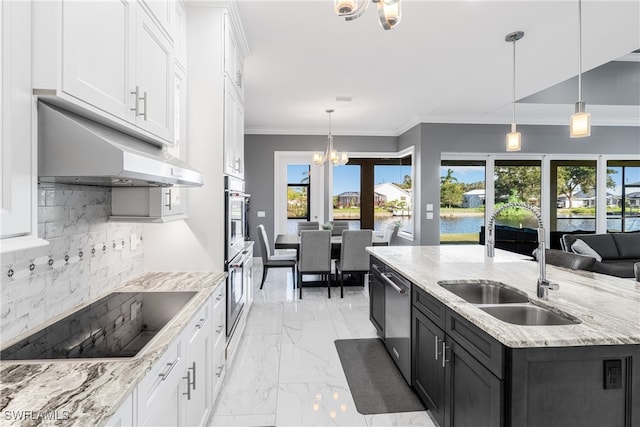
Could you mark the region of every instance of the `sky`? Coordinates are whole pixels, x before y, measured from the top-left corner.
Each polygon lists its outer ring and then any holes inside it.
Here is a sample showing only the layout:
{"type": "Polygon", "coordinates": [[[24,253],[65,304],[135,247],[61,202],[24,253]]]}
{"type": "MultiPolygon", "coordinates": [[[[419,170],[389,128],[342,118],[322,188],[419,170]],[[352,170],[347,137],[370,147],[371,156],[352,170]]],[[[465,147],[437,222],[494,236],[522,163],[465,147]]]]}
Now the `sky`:
{"type": "MultiPolygon", "coordinates": [[[[334,166],[333,173],[334,180],[333,191],[333,195],[337,195],[349,191],[360,192],[360,167],[355,165],[344,165],[342,166],[334,166]]],[[[403,182],[405,175],[411,175],[411,166],[391,165],[393,166],[375,166],[374,171],[374,183],[377,184],[388,182],[394,182],[399,183],[403,182]]],[[[300,182],[300,180],[308,170],[308,165],[288,165],[288,183],[300,182]]]]}

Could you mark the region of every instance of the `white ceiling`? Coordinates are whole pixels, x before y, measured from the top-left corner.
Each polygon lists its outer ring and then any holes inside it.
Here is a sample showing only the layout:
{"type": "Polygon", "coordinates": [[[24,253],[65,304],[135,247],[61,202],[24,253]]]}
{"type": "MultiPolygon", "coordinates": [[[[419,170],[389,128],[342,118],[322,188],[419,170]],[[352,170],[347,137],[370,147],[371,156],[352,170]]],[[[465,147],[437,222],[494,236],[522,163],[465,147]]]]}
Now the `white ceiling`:
{"type": "MultiPolygon", "coordinates": [[[[238,0],[237,6],[250,50],[245,63],[245,125],[247,133],[294,134],[324,134],[329,126],[325,108],[336,108],[332,118],[334,134],[346,135],[399,135],[420,122],[475,123],[510,123],[512,90],[512,44],[504,41],[505,35],[516,30],[523,30],[526,36],[516,44],[517,77],[516,98],[521,99],[576,76],[578,67],[577,1],[452,1],[402,0],[402,22],[393,31],[385,31],[378,25],[375,4],[358,20],[347,22],[335,15],[332,1],[300,0],[296,1],[238,0]],[[335,97],[353,96],[351,103],[337,102],[335,97]]],[[[616,1],[584,1],[582,6],[583,67],[585,71],[626,55],[640,47],[640,2],[636,0],[616,1]]],[[[516,121],[520,124],[567,124],[574,104],[517,103],[516,121]]],[[[640,125],[640,105],[593,105],[585,98],[594,125],[640,125]]]]}

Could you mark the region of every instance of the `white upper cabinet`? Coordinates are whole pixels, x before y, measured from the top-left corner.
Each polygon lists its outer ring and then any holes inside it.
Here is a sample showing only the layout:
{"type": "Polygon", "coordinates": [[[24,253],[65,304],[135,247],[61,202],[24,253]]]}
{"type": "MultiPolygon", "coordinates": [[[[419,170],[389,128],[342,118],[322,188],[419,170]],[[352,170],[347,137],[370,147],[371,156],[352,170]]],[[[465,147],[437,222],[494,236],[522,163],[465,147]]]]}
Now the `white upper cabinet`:
{"type": "Polygon", "coordinates": [[[186,56],[187,48],[186,44],[187,42],[186,14],[187,14],[185,6],[181,1],[176,1],[176,10],[174,22],[174,38],[175,56],[176,64],[186,70],[187,60],[186,56]]]}
{"type": "Polygon", "coordinates": [[[63,4],[62,11],[62,34],[63,69],[62,76],[62,90],[66,93],[86,102],[122,119],[127,119],[132,104],[130,90],[135,78],[133,74],[131,41],[136,5],[134,1],[115,1],[90,2],[82,1],[68,1],[63,4]]]}
{"type": "Polygon", "coordinates": [[[135,123],[140,127],[168,141],[173,141],[174,101],[174,70],[173,49],[168,40],[147,14],[140,11],[136,28],[136,85],[132,90],[134,98],[134,107],[135,123]]]}
{"type": "Polygon", "coordinates": [[[244,55],[238,42],[239,38],[237,31],[236,31],[228,14],[224,14],[224,70],[226,75],[230,78],[239,94],[239,98],[243,99],[244,94],[243,87],[244,55]]]}
{"type": "Polygon", "coordinates": [[[31,2],[3,1],[0,5],[0,159],[1,164],[0,171],[0,230],[3,241],[0,245],[1,252],[46,244],[48,242],[37,239],[37,228],[35,212],[36,200],[35,141],[32,132],[32,109],[34,108],[31,93],[31,2]]]}
{"type": "Polygon", "coordinates": [[[135,134],[149,142],[159,145],[172,144],[173,134],[174,47],[171,36],[174,32],[175,0],[150,0],[144,4],[133,0],[86,1],[58,0],[34,2],[33,19],[34,26],[33,85],[35,94],[96,120],[104,122],[122,131],[135,134]]]}

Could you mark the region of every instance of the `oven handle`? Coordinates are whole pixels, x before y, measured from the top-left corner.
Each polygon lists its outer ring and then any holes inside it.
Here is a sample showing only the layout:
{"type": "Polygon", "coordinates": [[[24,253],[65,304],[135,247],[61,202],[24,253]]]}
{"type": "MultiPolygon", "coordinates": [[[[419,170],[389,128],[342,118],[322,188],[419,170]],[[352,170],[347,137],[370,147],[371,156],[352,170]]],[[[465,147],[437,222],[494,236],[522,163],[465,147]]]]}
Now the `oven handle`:
{"type": "Polygon", "coordinates": [[[248,251],[244,250],[246,251],[242,251],[242,257],[240,261],[236,263],[230,263],[230,267],[233,268],[243,268],[249,258],[248,253],[248,251]]]}

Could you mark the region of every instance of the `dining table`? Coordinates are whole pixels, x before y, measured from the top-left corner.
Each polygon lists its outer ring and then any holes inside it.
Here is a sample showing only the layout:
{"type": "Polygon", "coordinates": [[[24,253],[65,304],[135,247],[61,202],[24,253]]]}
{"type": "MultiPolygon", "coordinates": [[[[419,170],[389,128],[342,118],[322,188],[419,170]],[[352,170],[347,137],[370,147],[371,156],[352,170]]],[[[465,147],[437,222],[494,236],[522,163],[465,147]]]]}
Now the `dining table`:
{"type": "MultiPolygon", "coordinates": [[[[294,249],[298,250],[300,245],[300,236],[297,234],[277,234],[275,241],[275,249],[294,249]]],[[[342,241],[342,236],[337,235],[335,236],[331,236],[331,240],[332,254],[338,254],[338,257],[331,256],[338,259],[342,241]]],[[[383,236],[374,234],[372,237],[372,246],[386,246],[388,243],[383,236]]]]}

